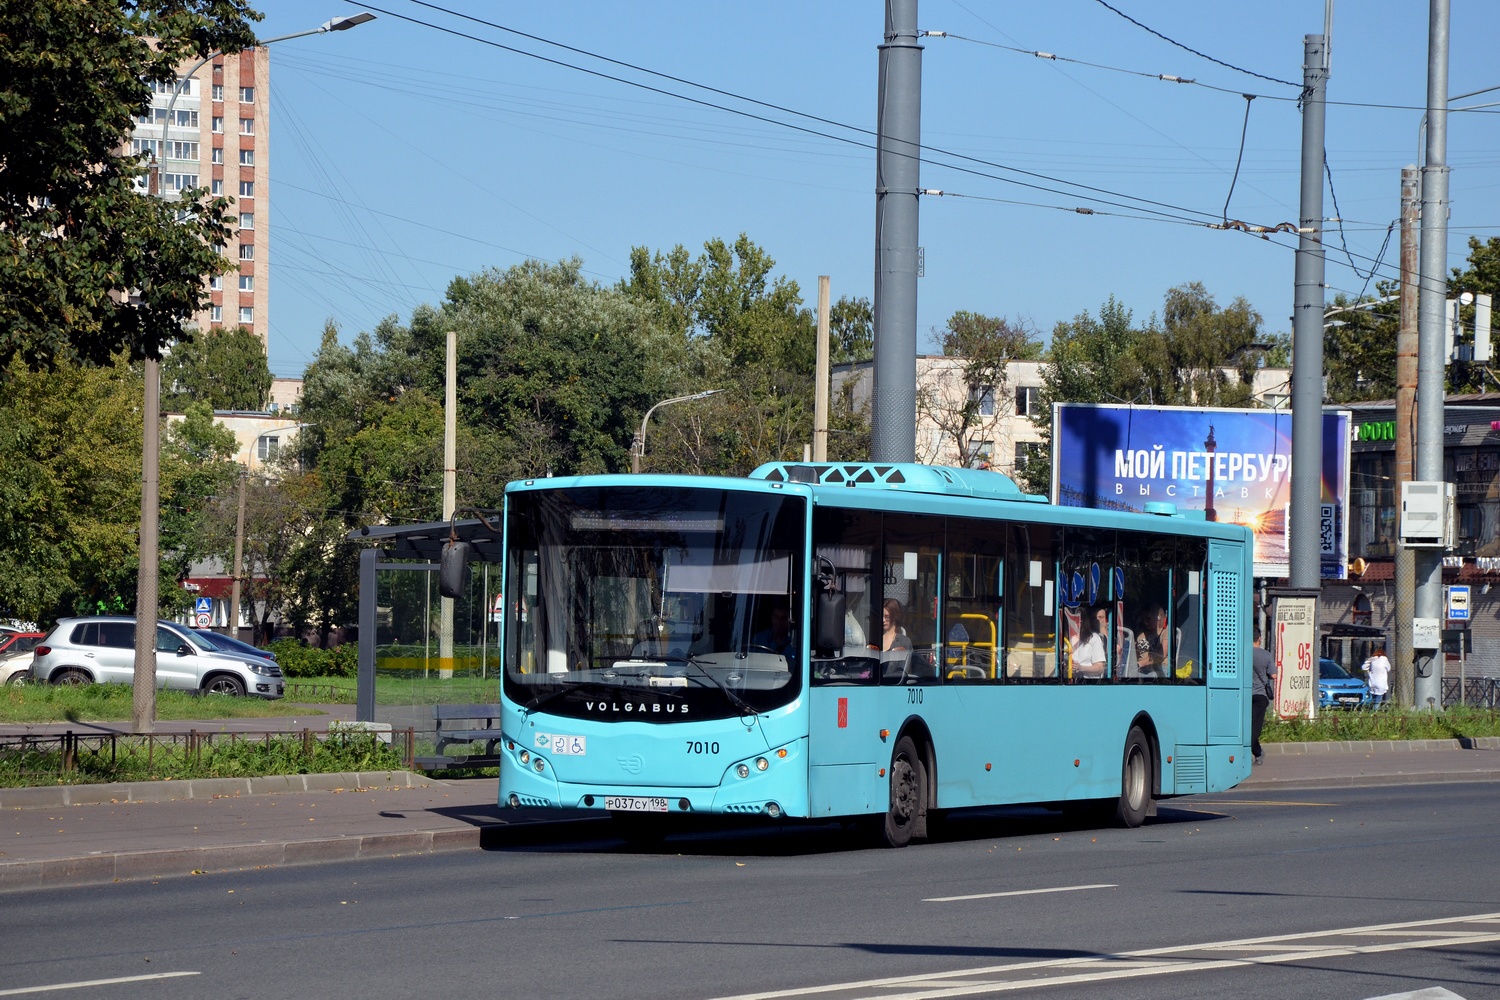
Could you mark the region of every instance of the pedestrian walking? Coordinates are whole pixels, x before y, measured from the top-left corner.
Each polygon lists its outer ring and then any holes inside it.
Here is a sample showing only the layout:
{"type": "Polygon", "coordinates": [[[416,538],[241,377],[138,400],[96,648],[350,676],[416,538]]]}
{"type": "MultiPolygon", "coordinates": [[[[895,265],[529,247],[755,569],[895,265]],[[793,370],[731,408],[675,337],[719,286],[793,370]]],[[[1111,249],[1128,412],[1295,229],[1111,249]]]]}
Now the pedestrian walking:
{"type": "Polygon", "coordinates": [[[1383,643],[1376,646],[1371,656],[1364,661],[1362,668],[1366,675],[1369,687],[1371,708],[1379,707],[1386,702],[1388,695],[1388,683],[1391,664],[1385,653],[1385,647],[1383,643]]]}
{"type": "Polygon", "coordinates": [[[1275,680],[1277,671],[1272,653],[1262,645],[1262,631],[1258,621],[1254,627],[1254,643],[1252,653],[1253,678],[1251,704],[1251,747],[1254,764],[1263,763],[1263,754],[1260,737],[1268,709],[1275,698],[1275,680]]]}

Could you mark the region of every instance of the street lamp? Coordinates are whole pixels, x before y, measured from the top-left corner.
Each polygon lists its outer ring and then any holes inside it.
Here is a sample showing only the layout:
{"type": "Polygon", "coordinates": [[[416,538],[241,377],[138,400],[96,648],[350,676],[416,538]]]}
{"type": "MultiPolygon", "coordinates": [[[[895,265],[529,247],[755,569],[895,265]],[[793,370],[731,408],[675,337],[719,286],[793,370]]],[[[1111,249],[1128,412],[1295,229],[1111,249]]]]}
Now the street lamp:
{"type": "MultiPolygon", "coordinates": [[[[159,455],[160,361],[148,355],[144,358],[143,445],[141,517],[136,615],[135,662],[132,714],[133,728],[138,732],[151,732],[154,728],[156,656],[155,622],[158,616],[159,532],[159,455]]],[[[275,37],[257,43],[261,46],[310,35],[346,30],[374,19],[376,15],[368,11],[332,19],[317,28],[275,37]]],[[[182,79],[191,79],[210,60],[222,54],[222,50],[215,50],[202,58],[175,81],[162,126],[161,160],[166,158],[169,129],[177,100],[182,91],[182,79]]],[[[159,167],[155,194],[165,197],[160,185],[159,167]]]]}
{"type": "Polygon", "coordinates": [[[659,401],[646,411],[638,431],[634,437],[631,450],[631,473],[638,474],[641,470],[641,466],[644,454],[646,429],[652,413],[657,409],[663,406],[706,398],[723,390],[713,389],[659,401]]]}

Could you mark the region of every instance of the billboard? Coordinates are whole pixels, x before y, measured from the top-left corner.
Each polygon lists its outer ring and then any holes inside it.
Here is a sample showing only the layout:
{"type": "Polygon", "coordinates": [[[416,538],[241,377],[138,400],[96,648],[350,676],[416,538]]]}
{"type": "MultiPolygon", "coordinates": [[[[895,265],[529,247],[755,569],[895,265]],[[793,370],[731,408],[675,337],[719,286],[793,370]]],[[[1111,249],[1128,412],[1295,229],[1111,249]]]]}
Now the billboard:
{"type": "MultiPolygon", "coordinates": [[[[1210,519],[1249,526],[1255,535],[1254,572],[1259,576],[1282,578],[1289,574],[1288,539],[1292,444],[1290,411],[1060,403],[1054,405],[1052,501],[1060,505],[1138,511],[1153,503],[1172,503],[1178,511],[1199,511],[1210,519]]],[[[1348,555],[1348,482],[1351,419],[1348,411],[1324,411],[1322,426],[1321,515],[1318,541],[1322,579],[1346,579],[1348,555]]]]}

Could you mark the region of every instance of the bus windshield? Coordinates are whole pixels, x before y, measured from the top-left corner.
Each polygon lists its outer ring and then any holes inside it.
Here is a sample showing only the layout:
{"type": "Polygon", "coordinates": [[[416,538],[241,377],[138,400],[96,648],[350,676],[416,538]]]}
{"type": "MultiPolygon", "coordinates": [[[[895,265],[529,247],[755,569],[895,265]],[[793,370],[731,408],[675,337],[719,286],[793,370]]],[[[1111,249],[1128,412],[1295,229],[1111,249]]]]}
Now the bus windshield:
{"type": "Polygon", "coordinates": [[[513,492],[508,501],[507,620],[504,683],[507,696],[521,706],[557,714],[611,721],[671,722],[749,715],[787,704],[798,694],[806,629],[801,624],[805,504],[799,497],[718,489],[600,486],[513,492]]]}

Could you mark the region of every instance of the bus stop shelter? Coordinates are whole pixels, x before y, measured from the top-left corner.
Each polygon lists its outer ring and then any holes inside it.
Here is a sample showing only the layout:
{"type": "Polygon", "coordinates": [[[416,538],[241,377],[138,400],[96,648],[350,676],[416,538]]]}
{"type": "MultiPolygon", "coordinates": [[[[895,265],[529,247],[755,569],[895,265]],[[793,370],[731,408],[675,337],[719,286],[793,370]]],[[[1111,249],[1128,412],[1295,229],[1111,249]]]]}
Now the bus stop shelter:
{"type": "Polygon", "coordinates": [[[366,722],[389,722],[397,729],[430,727],[433,704],[498,700],[495,598],[500,588],[501,528],[498,512],[494,517],[400,525],[377,525],[356,529],[346,537],[363,546],[359,561],[357,719],[366,722]],[[437,593],[437,571],[443,545],[452,538],[470,543],[471,569],[469,591],[454,600],[451,639],[453,654],[446,661],[437,656],[442,600],[437,593]],[[389,689],[377,700],[377,679],[389,689]]]}

